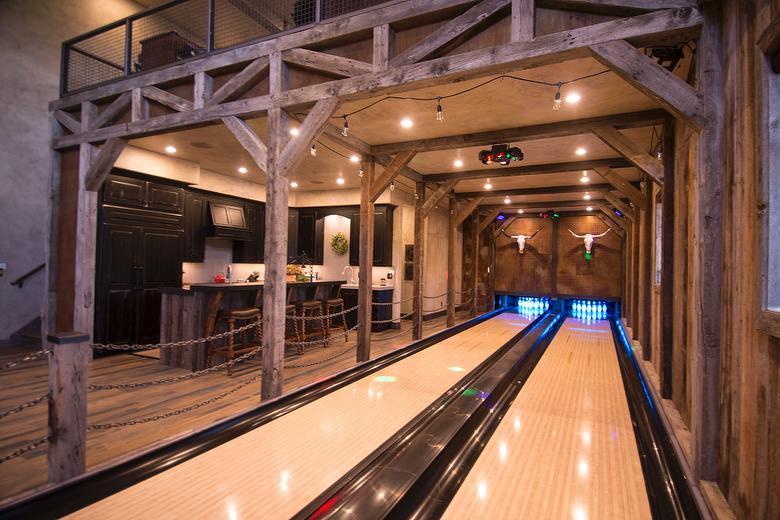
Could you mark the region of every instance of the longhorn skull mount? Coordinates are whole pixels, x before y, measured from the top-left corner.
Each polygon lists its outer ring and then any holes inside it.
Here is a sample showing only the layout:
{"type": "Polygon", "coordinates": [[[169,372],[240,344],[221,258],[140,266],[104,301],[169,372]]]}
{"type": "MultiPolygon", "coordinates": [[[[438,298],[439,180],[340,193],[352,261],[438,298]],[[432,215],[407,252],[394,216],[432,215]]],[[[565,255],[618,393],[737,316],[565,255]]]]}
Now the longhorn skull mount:
{"type": "Polygon", "coordinates": [[[581,235],[575,234],[570,228],[569,231],[574,237],[584,239],[584,243],[586,252],[586,255],[590,255],[592,251],[592,247],[594,243],[595,238],[599,238],[604,236],[613,229],[609,228],[606,231],[600,234],[596,234],[588,233],[581,235]]]}
{"type": "Polygon", "coordinates": [[[522,235],[524,234],[516,235],[508,235],[503,227],[501,231],[504,235],[508,237],[517,243],[519,252],[521,254],[523,254],[526,242],[528,240],[532,239],[542,228],[537,229],[533,234],[529,235],[522,235]]]}

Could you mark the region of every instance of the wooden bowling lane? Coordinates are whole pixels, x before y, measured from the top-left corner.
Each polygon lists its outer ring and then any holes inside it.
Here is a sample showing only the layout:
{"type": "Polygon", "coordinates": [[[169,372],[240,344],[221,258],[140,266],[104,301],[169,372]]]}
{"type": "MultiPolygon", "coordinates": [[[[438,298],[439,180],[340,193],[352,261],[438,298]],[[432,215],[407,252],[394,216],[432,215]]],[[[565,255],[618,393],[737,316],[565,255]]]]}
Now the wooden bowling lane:
{"type": "Polygon", "coordinates": [[[568,317],[468,475],[443,516],[448,519],[500,518],[555,519],[583,520],[613,518],[647,519],[651,517],[642,470],[617,358],[608,320],[588,325],[568,317]]]}
{"type": "Polygon", "coordinates": [[[430,403],[528,324],[529,320],[516,314],[503,313],[317,400],[248,433],[74,513],[72,518],[117,519],[173,518],[204,519],[289,518],[312,500],[426,407],[430,403]]]}

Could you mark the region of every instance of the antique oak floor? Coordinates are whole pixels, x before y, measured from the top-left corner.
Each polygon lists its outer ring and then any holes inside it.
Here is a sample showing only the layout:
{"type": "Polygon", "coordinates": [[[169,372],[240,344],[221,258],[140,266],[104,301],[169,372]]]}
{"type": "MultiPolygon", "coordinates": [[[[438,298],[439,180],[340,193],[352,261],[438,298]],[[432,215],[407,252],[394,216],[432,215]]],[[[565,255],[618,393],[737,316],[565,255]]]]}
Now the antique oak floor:
{"type": "MultiPolygon", "coordinates": [[[[257,374],[260,367],[259,359],[234,367],[233,377],[227,377],[224,371],[181,382],[138,389],[90,392],[88,406],[89,424],[123,421],[131,418],[152,416],[199,402],[224,392],[257,374]]],[[[259,380],[249,384],[227,397],[204,407],[159,421],[103,431],[90,431],[87,440],[87,467],[91,469],[156,445],[173,437],[183,435],[245,410],[259,403],[259,380]]],[[[97,384],[147,381],[188,373],[182,369],[161,367],[156,359],[134,355],[121,354],[96,358],[90,366],[89,382],[97,384]]],[[[46,361],[35,361],[0,374],[0,412],[43,394],[48,390],[46,361]]],[[[0,501],[46,484],[46,447],[41,447],[0,466],[0,501]]],[[[46,435],[46,403],[0,420],[0,454],[6,454],[46,435]]],[[[290,391],[355,365],[355,349],[338,358],[306,368],[285,369],[285,391],[290,391]]],[[[401,330],[389,330],[372,334],[372,358],[400,347],[411,342],[410,322],[404,321],[401,330]]],[[[350,332],[348,344],[341,336],[335,336],[328,348],[309,348],[303,356],[288,356],[285,364],[305,364],[325,359],[356,344],[356,332],[350,332]]],[[[446,317],[436,317],[424,323],[424,336],[446,328],[446,317]]],[[[0,349],[0,363],[16,359],[30,351],[17,348],[0,349]]],[[[470,318],[467,312],[459,312],[456,317],[457,324],[470,318]]]]}
{"type": "Polygon", "coordinates": [[[643,475],[617,358],[608,320],[587,325],[568,317],[466,478],[443,516],[448,519],[499,518],[592,519],[615,518],[650,519],[650,513],[643,475]]]}
{"type": "Polygon", "coordinates": [[[73,514],[73,518],[155,518],[163,515],[180,518],[289,518],[360,461],[450,387],[528,324],[529,320],[516,314],[504,313],[397,362],[291,412],[269,423],[73,514]]]}

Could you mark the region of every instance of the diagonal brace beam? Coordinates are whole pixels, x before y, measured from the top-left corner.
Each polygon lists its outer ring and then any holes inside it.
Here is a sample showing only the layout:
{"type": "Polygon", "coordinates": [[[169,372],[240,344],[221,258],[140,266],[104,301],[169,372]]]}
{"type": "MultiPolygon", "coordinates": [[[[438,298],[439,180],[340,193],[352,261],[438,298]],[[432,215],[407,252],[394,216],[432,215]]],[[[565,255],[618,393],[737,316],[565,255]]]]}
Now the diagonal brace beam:
{"type": "Polygon", "coordinates": [[[381,176],[377,177],[372,184],[370,192],[370,198],[371,202],[375,202],[384,191],[390,184],[400,173],[402,169],[406,167],[411,160],[417,153],[413,151],[405,151],[397,154],[385,168],[381,176]]]}

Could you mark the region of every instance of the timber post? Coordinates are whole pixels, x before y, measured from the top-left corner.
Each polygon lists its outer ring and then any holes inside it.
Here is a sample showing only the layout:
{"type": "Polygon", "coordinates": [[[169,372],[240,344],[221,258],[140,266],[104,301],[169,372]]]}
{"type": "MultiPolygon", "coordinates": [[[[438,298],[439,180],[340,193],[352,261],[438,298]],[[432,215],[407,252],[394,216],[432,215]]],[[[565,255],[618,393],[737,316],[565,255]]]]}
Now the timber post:
{"type": "Polygon", "coordinates": [[[457,226],[456,221],[456,216],[457,208],[455,198],[450,195],[449,203],[448,240],[447,288],[447,317],[446,321],[447,327],[452,327],[455,323],[455,281],[454,277],[455,265],[455,253],[457,226]]]}
{"type": "Polygon", "coordinates": [[[423,292],[424,288],[423,275],[424,264],[425,220],[423,212],[423,207],[425,203],[425,181],[417,181],[415,187],[414,239],[413,276],[413,339],[418,340],[422,338],[423,324],[423,292]]]}
{"type": "Polygon", "coordinates": [[[375,161],[372,156],[364,159],[361,165],[362,170],[360,198],[360,229],[359,276],[358,305],[358,333],[357,362],[369,361],[370,357],[371,327],[372,313],[372,281],[373,259],[374,223],[374,204],[371,197],[375,166],[375,161]]]}
{"type": "Polygon", "coordinates": [[[88,368],[91,357],[89,334],[80,332],[64,332],[52,334],[47,337],[50,344],[49,373],[48,444],[47,462],[48,466],[48,479],[50,484],[60,483],[85,473],[87,420],[87,388],[88,368]]]}

